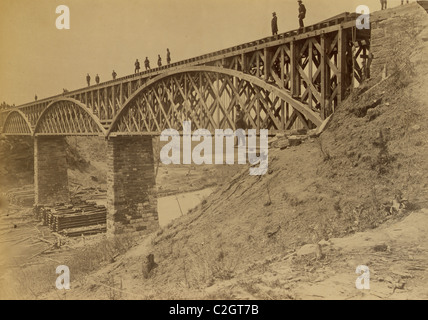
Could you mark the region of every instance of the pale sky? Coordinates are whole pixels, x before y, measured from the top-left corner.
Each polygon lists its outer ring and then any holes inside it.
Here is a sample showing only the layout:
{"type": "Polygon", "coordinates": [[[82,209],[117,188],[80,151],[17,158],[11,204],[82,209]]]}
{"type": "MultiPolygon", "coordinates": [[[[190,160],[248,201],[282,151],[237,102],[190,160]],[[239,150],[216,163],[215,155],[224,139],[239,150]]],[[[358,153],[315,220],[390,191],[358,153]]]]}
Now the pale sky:
{"type": "MultiPolygon", "coordinates": [[[[148,55],[152,67],[156,66],[157,54],[161,55],[164,65],[166,61],[166,48],[170,48],[172,62],[189,58],[272,35],[270,24],[273,10],[277,13],[279,33],[298,28],[297,12],[298,8],[297,0],[0,0],[0,102],[19,105],[33,100],[36,93],[40,99],[61,93],[63,88],[73,90],[86,86],[85,74],[90,73],[94,84],[95,75],[99,74],[101,82],[110,80],[113,68],[120,77],[134,73],[134,63],[137,57],[143,67],[144,58],[148,55]],[[58,5],[67,5],[70,10],[70,30],[58,30],[55,26],[57,15],[55,11],[58,5]]],[[[305,25],[309,25],[346,11],[353,13],[358,5],[367,5],[372,12],[380,9],[380,0],[302,0],[307,9],[305,25]]],[[[389,6],[396,6],[400,4],[400,0],[388,0],[389,6]]]]}

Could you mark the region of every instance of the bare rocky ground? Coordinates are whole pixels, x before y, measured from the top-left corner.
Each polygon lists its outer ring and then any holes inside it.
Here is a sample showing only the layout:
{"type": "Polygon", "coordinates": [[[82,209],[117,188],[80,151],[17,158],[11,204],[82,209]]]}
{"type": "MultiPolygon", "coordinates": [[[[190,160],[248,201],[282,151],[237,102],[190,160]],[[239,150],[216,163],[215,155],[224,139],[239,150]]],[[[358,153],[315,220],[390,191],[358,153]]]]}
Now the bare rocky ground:
{"type": "MultiPolygon", "coordinates": [[[[31,299],[253,299],[428,299],[427,248],[428,206],[428,92],[425,87],[428,82],[428,22],[406,50],[412,52],[398,72],[378,84],[368,82],[354,91],[347,101],[334,114],[324,133],[318,138],[307,138],[302,145],[269,149],[269,173],[261,177],[248,176],[248,166],[231,169],[226,175],[230,179],[215,183],[219,186],[214,193],[187,214],[147,237],[139,239],[118,238],[107,239],[102,235],[64,245],[49,255],[39,255],[28,260],[28,253],[23,252],[23,260],[13,264],[21,267],[11,270],[4,276],[1,296],[20,297],[31,299]],[[54,270],[58,263],[69,264],[72,274],[72,289],[64,293],[54,289],[55,277],[54,270]],[[356,267],[364,264],[370,268],[370,290],[359,290],[355,288],[356,267]],[[146,262],[148,254],[153,254],[157,265],[151,271],[146,262]]],[[[16,241],[21,240],[19,223],[17,228],[1,229],[16,241]]],[[[20,216],[23,224],[30,223],[31,217],[20,216]]],[[[2,214],[1,218],[5,223],[14,222],[2,214]]]]}

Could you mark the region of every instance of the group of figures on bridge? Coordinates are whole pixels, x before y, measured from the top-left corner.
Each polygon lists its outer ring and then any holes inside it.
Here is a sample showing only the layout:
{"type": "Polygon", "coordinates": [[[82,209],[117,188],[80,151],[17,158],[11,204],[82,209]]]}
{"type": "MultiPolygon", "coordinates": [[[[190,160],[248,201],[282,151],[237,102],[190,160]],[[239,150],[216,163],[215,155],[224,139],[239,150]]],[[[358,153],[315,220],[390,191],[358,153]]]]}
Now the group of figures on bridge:
{"type": "Polygon", "coordinates": [[[15,107],[14,103],[13,105],[9,105],[5,102],[3,101],[0,105],[0,110],[8,110],[14,108],[15,108],[15,107]]]}
{"type": "MultiPolygon", "coordinates": [[[[135,65],[134,73],[139,73],[141,68],[140,63],[138,59],[135,60],[134,67],[135,65]]],[[[167,52],[166,59],[168,65],[172,64],[171,63],[171,56],[169,48],[167,48],[167,52]]],[[[145,68],[146,70],[150,70],[151,69],[150,64],[148,57],[146,57],[144,63],[145,68]]],[[[91,80],[91,76],[87,72],[86,80],[88,87],[92,84],[90,84],[91,80]]],[[[158,59],[157,63],[158,67],[162,67],[162,59],[160,55],[158,55],[158,59]]],[[[97,73],[95,79],[96,84],[100,84],[100,78],[98,74],[97,73]]],[[[112,79],[115,80],[117,76],[117,74],[114,69],[112,72],[112,79]]],[[[36,95],[35,100],[37,100],[37,96],[36,95]]]]}
{"type": "MultiPolygon", "coordinates": [[[[381,6],[381,10],[386,10],[387,8],[387,0],[380,0],[381,6]]],[[[404,3],[404,0],[401,0],[401,5],[405,4],[404,3]]],[[[406,0],[407,5],[409,2],[409,0],[406,0]]]]}
{"type": "MultiPolygon", "coordinates": [[[[145,70],[149,70],[151,69],[150,64],[150,60],[146,57],[144,62],[145,70]]],[[[138,59],[136,59],[134,73],[139,73],[140,71],[140,63],[138,59]]],[[[167,52],[166,59],[168,65],[172,64],[171,63],[171,57],[169,48],[167,48],[167,52]]],[[[162,65],[162,59],[160,55],[159,53],[157,63],[158,67],[161,67],[162,65]]]]}
{"type": "MultiPolygon", "coordinates": [[[[298,11],[299,29],[302,29],[304,27],[304,23],[303,20],[305,19],[306,15],[306,8],[304,4],[303,5],[302,0],[298,0],[298,2],[299,6],[298,11]]],[[[278,35],[278,28],[277,17],[276,12],[274,12],[272,13],[273,17],[271,21],[272,33],[273,36],[278,35]]]]}

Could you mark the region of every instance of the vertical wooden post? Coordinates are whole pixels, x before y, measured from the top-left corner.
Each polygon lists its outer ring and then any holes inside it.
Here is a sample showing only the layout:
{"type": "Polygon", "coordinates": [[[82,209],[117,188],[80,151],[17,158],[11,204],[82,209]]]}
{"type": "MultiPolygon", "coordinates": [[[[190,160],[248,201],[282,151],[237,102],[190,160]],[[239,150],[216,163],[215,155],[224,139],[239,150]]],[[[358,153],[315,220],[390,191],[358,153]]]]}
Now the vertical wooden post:
{"type": "Polygon", "coordinates": [[[281,58],[280,56],[281,64],[281,69],[280,67],[281,73],[281,87],[284,88],[285,88],[284,80],[285,70],[285,53],[284,49],[281,49],[281,58]]]}
{"type": "Polygon", "coordinates": [[[94,102],[94,92],[92,89],[91,94],[91,101],[92,111],[95,115],[96,111],[96,108],[94,102]]]}
{"type": "Polygon", "coordinates": [[[339,105],[345,96],[347,85],[346,77],[347,73],[346,53],[347,49],[347,35],[346,31],[341,28],[340,27],[338,37],[338,56],[337,61],[338,73],[337,77],[338,93],[337,102],[339,105]]]}
{"type": "Polygon", "coordinates": [[[123,84],[121,81],[120,86],[120,91],[119,95],[120,93],[120,97],[119,100],[120,98],[120,103],[119,107],[121,108],[122,105],[124,101],[123,92],[123,84]]]}
{"type": "Polygon", "coordinates": [[[320,56],[321,54],[320,60],[321,74],[321,84],[320,82],[321,90],[321,102],[320,100],[321,108],[321,119],[325,119],[326,98],[326,47],[326,43],[325,34],[321,34],[321,49],[320,56]]]}
{"type": "Polygon", "coordinates": [[[325,39],[325,47],[324,51],[325,55],[325,81],[324,79],[325,85],[325,113],[324,117],[327,118],[331,113],[331,101],[330,101],[332,93],[331,86],[331,69],[329,63],[330,57],[328,52],[331,43],[331,39],[327,37],[325,39]]]}
{"type": "Polygon", "coordinates": [[[114,84],[111,88],[112,92],[112,99],[111,114],[111,118],[113,118],[115,116],[116,112],[116,88],[114,84]]]}
{"type": "Polygon", "coordinates": [[[260,55],[258,51],[255,52],[256,56],[256,68],[257,68],[256,72],[256,76],[260,78],[260,55]]]}
{"type": "MultiPolygon", "coordinates": [[[[286,115],[285,122],[289,122],[288,121],[290,117],[289,110],[289,103],[286,103],[286,110],[285,108],[286,112],[286,115]]],[[[286,130],[287,129],[284,125],[284,129],[286,130]]]]}
{"type": "Polygon", "coordinates": [[[247,64],[246,57],[244,53],[242,53],[241,56],[241,65],[242,71],[243,73],[247,73],[248,72],[247,68],[247,64]]]}
{"type": "Polygon", "coordinates": [[[104,98],[104,102],[105,116],[104,114],[105,119],[108,119],[109,117],[109,106],[108,91],[108,87],[105,87],[104,92],[105,97],[104,98]]]}
{"type": "Polygon", "coordinates": [[[355,85],[355,57],[356,51],[355,47],[356,37],[356,27],[354,27],[351,29],[352,35],[352,69],[350,73],[351,73],[351,90],[353,90],[355,85]]]}
{"type": "Polygon", "coordinates": [[[290,61],[291,65],[291,92],[293,97],[299,97],[301,93],[301,77],[298,70],[298,66],[300,65],[300,58],[299,45],[295,42],[297,41],[292,41],[291,44],[291,57],[290,61]]]}
{"type": "Polygon", "coordinates": [[[185,73],[183,76],[184,86],[184,90],[185,98],[187,101],[188,97],[188,92],[187,81],[187,77],[185,73]]]}
{"type": "Polygon", "coordinates": [[[285,130],[285,105],[284,101],[281,101],[281,129],[284,130],[285,130]]]}
{"type": "Polygon", "coordinates": [[[296,81],[295,83],[296,72],[295,50],[296,51],[295,45],[295,41],[292,41],[290,45],[291,52],[290,63],[290,90],[293,97],[295,96],[296,88],[295,89],[296,81]]]}
{"type": "Polygon", "coordinates": [[[261,122],[261,114],[260,101],[261,95],[259,91],[257,93],[256,105],[257,115],[257,132],[260,132],[261,122]]]}
{"type": "Polygon", "coordinates": [[[308,71],[309,73],[308,76],[310,84],[309,82],[308,86],[309,91],[308,102],[310,108],[314,107],[313,106],[313,101],[312,103],[313,98],[312,91],[313,78],[312,80],[313,74],[313,44],[312,40],[309,40],[309,44],[308,51],[309,52],[308,59],[308,65],[309,63],[308,71]]]}
{"type": "Polygon", "coordinates": [[[216,84],[217,96],[216,94],[217,106],[216,110],[217,116],[217,125],[220,126],[220,97],[219,82],[219,75],[220,74],[216,73],[216,84]],[[218,99],[217,97],[218,95],[218,99]]]}
{"type": "Polygon", "coordinates": [[[271,63],[272,55],[270,51],[266,48],[264,48],[264,80],[267,81],[268,81],[271,74],[271,63]]]}

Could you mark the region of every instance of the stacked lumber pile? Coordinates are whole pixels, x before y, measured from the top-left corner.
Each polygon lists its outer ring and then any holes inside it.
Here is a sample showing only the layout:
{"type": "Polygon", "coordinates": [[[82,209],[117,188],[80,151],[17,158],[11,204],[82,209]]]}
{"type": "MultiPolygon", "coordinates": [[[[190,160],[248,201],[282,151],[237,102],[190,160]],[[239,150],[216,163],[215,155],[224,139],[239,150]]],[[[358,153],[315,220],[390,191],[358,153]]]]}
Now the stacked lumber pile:
{"type": "Polygon", "coordinates": [[[37,218],[43,222],[43,224],[49,226],[50,230],[71,237],[85,235],[91,235],[99,233],[106,232],[107,209],[103,206],[97,205],[92,201],[86,201],[79,205],[58,204],[53,207],[47,207],[39,206],[34,208],[34,212],[37,218]]]}
{"type": "Polygon", "coordinates": [[[25,207],[32,207],[34,203],[34,186],[32,185],[25,185],[25,186],[18,188],[10,189],[5,195],[8,200],[8,203],[25,207]]]}

